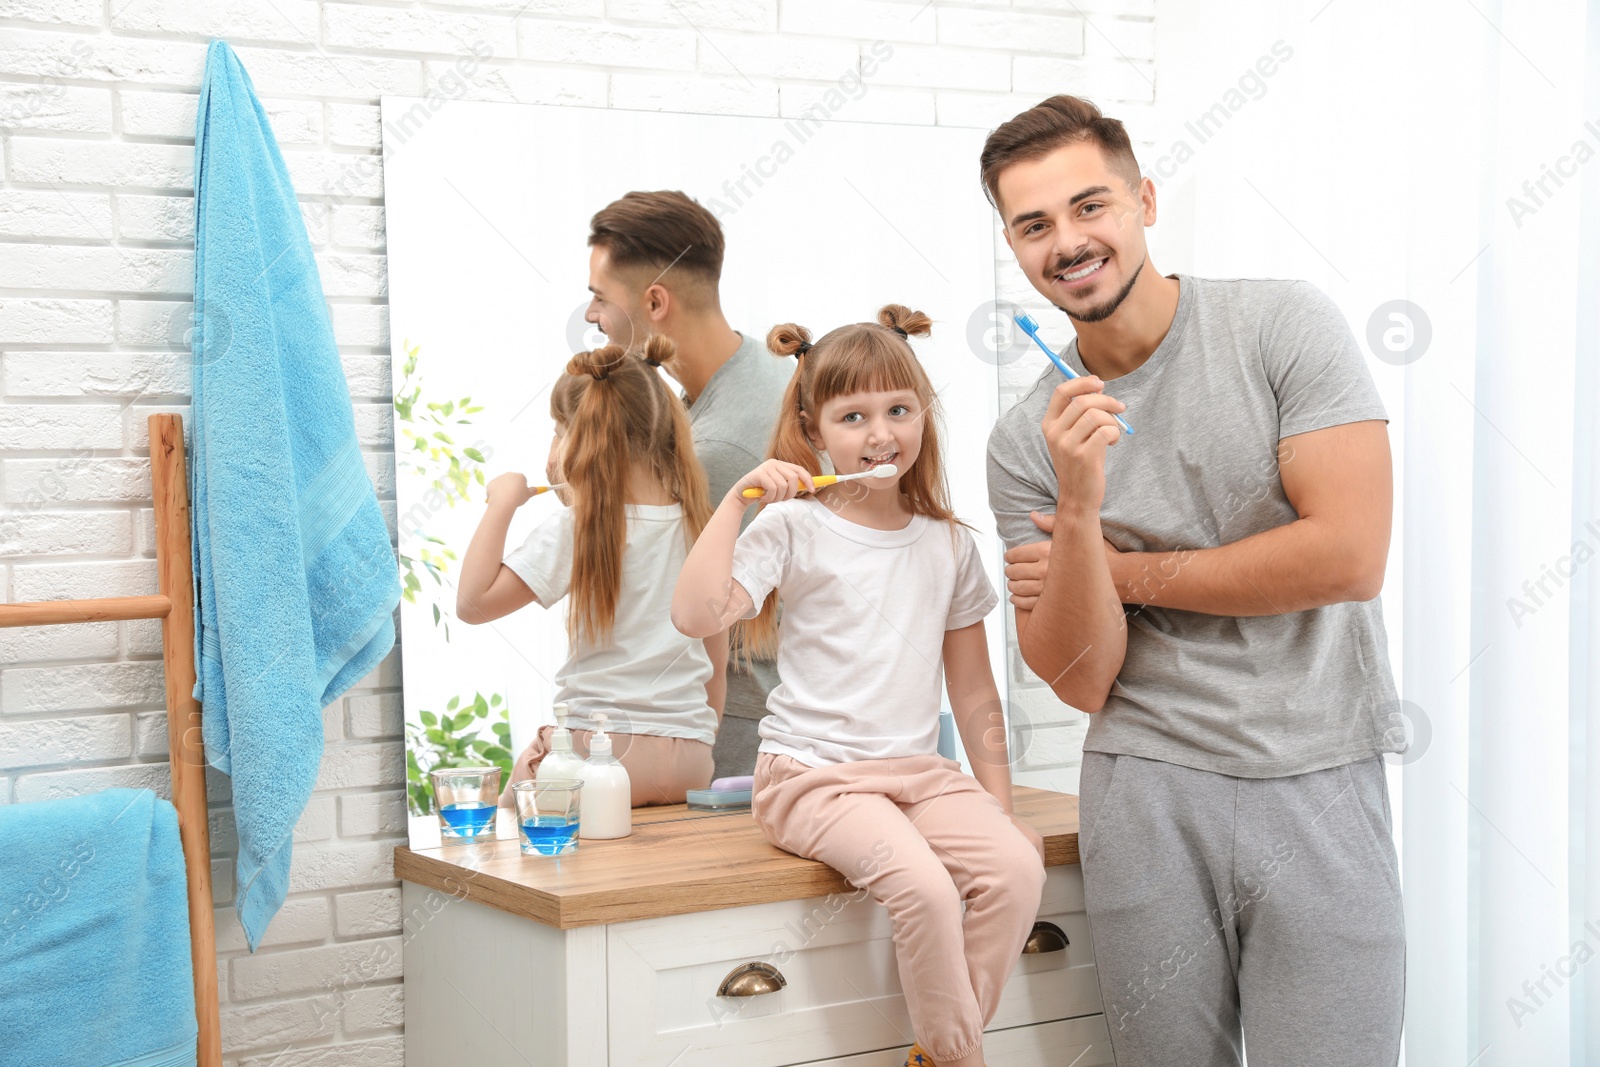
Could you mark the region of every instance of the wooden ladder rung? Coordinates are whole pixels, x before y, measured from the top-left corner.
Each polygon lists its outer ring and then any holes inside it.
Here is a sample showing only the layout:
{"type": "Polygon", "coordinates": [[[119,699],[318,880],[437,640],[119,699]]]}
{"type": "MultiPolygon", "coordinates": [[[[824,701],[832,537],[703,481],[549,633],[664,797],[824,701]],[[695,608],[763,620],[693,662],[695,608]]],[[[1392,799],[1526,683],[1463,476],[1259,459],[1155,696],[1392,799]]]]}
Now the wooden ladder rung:
{"type": "Polygon", "coordinates": [[[165,618],[171,612],[171,601],[166,595],[150,595],[74,600],[43,601],[0,605],[0,628],[13,627],[165,618]]]}

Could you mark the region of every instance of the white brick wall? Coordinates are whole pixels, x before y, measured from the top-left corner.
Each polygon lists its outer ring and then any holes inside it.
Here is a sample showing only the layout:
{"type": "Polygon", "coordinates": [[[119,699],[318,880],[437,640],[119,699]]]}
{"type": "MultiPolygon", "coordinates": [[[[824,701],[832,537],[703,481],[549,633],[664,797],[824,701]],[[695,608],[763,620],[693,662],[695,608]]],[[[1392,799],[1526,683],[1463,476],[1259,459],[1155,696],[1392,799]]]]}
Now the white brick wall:
{"type": "MultiPolygon", "coordinates": [[[[1054,91],[1081,92],[1135,121],[1153,100],[1153,0],[444,0],[427,6],[286,0],[0,0],[0,596],[9,601],[148,593],[156,588],[145,419],[152,411],[187,411],[189,295],[192,291],[192,134],[206,42],[225,36],[250,70],[291,169],[318,258],[372,476],[393,528],[393,472],[379,94],[443,91],[478,99],[785,116],[801,113],[879,38],[895,45],[851,119],[991,126],[1054,91]],[[473,50],[481,57],[465,90],[453,89],[458,60],[473,50]]],[[[246,1067],[397,1067],[402,1061],[401,916],[389,851],[405,834],[398,651],[324,715],[327,755],[315,795],[299,826],[291,891],[260,952],[250,956],[231,908],[233,839],[228,779],[210,772],[224,1038],[230,1064],[246,1067]]],[[[149,621],[0,631],[0,802],[31,801],[122,784],[168,790],[159,632],[149,621]]],[[[1030,738],[1030,765],[1060,767],[1074,722],[1012,655],[1018,707],[1042,724],[1030,738]]],[[[1001,374],[1007,401],[1038,366],[1024,358],[1001,374]]],[[[1029,292],[1014,271],[1002,271],[1001,294],[1022,302],[1029,292]]]]}

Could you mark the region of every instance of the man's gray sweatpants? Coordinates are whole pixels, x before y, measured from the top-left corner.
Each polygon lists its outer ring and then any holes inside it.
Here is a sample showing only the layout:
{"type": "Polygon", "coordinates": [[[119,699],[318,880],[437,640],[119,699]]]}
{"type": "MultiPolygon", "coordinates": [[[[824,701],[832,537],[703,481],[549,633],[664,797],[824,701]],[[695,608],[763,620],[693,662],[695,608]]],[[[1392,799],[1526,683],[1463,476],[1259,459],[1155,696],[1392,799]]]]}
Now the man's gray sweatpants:
{"type": "Polygon", "coordinates": [[[1405,947],[1399,876],[1382,761],[1378,758],[1294,776],[1262,779],[1238,778],[1137,757],[1084,752],[1080,788],[1080,845],[1088,919],[1117,1067],[1236,1067],[1247,1049],[1249,1067],[1393,1067],[1399,1055],[1403,1012],[1405,947]]]}

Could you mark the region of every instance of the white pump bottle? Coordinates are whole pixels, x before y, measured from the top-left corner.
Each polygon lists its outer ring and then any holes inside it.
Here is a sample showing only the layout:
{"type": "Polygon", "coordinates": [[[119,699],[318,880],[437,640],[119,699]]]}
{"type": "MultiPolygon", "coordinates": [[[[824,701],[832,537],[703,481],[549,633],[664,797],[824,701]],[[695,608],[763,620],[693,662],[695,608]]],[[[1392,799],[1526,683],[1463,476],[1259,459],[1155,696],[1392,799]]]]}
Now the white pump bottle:
{"type": "Polygon", "coordinates": [[[612,742],[606,730],[610,718],[604,712],[593,715],[597,728],[590,738],[590,756],[581,766],[581,777],[584,783],[580,800],[580,819],[579,836],[584,839],[615,839],[629,836],[631,832],[631,786],[626,769],[612,754],[612,742]]]}
{"type": "Polygon", "coordinates": [[[554,705],[556,726],[551,735],[551,749],[541,761],[535,775],[536,781],[541,782],[560,779],[569,780],[581,780],[584,762],[573,750],[571,733],[567,726],[568,705],[564,702],[554,705]]]}

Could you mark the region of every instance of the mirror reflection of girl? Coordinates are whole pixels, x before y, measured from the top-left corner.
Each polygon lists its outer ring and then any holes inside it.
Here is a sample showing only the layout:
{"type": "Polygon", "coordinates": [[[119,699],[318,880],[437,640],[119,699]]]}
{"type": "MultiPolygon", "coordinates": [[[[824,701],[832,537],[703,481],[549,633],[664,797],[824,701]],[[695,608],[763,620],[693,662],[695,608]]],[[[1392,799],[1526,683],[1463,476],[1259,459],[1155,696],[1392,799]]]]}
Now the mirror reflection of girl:
{"type": "MultiPolygon", "coordinates": [[[[711,513],[704,473],[694,453],[687,413],[654,368],[674,352],[670,338],[650,337],[642,358],[615,345],[575,355],[551,391],[551,413],[557,427],[546,472],[570,507],[562,508],[534,529],[518,549],[504,551],[512,515],[532,494],[523,473],[504,473],[487,483],[487,508],[462,562],[456,614],[466,624],[488,623],[533,602],[548,607],[568,596],[569,656],[555,676],[557,702],[567,703],[574,751],[586,758],[597,711],[608,714],[614,753],[629,771],[633,806],[684,802],[686,790],[708,787],[713,773],[712,749],[725,694],[726,630],[686,639],[669,622],[670,598],[679,569],[711,513]]],[[[510,784],[532,778],[550,747],[552,725],[545,724],[517,758],[500,803],[510,804],[510,784]]]]}
{"type": "Polygon", "coordinates": [[[769,840],[789,852],[828,863],[889,908],[898,966],[916,1038],[908,1063],[971,1067],[983,1064],[982,1034],[1036,919],[1044,882],[1042,838],[1013,814],[1007,750],[982,620],[998,604],[973,537],[951,512],[941,459],[936,393],[905,338],[930,333],[927,316],[891,303],[872,322],[842,326],[811,345],[809,332],[791,323],[772,329],[768,349],[797,360],[766,461],[732,486],[691,550],[673,595],[673,621],[686,636],[710,636],[739,619],[755,652],[776,647],[780,685],[770,694],[754,776],[753,817],[769,840]],[[937,753],[941,675],[974,773],[937,753]],[[824,451],[839,475],[893,463],[897,476],[837,483],[809,494],[824,451]],[[762,489],[764,506],[742,535],[739,530],[748,488],[762,489]]]}

